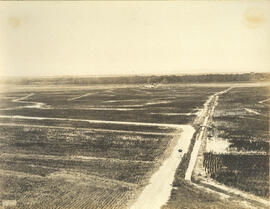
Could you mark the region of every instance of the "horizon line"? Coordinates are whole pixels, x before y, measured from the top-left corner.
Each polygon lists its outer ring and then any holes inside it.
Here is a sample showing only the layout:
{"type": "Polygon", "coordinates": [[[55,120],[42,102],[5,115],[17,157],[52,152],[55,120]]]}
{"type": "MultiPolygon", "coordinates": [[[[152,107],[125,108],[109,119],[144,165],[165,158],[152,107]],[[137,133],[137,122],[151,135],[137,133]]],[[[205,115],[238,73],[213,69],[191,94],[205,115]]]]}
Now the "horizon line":
{"type": "Polygon", "coordinates": [[[189,72],[175,73],[170,73],[148,74],[144,73],[132,74],[108,74],[92,75],[88,74],[74,75],[70,74],[56,75],[1,75],[0,77],[1,79],[10,78],[52,78],[59,77],[57,78],[72,77],[76,77],[78,78],[85,77],[126,77],[139,76],[143,77],[152,76],[174,76],[194,75],[198,75],[217,74],[242,74],[255,73],[253,74],[260,73],[270,73],[270,71],[241,71],[237,72],[233,71],[231,72],[203,72],[199,73],[197,72],[193,73],[189,72]]]}

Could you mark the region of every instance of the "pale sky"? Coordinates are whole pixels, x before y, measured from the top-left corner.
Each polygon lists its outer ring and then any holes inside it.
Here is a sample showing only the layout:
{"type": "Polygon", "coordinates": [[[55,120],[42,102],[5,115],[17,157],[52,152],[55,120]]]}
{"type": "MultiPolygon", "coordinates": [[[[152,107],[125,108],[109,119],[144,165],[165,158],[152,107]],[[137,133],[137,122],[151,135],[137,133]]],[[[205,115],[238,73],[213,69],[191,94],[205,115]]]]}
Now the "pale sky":
{"type": "Polygon", "coordinates": [[[270,71],[270,1],[151,1],[113,2],[109,1],[97,2],[93,1],[87,2],[37,2],[33,1],[25,2],[2,2],[0,4],[0,76],[26,76],[83,75],[143,74],[163,74],[231,72],[252,72],[270,71]]]}

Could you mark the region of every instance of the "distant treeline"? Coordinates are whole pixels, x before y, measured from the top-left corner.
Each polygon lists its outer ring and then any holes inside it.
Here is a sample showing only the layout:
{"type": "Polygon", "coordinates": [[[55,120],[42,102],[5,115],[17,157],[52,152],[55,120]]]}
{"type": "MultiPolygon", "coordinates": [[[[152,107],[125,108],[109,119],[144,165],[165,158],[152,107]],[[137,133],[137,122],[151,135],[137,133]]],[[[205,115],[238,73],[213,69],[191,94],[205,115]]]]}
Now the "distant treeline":
{"type": "Polygon", "coordinates": [[[190,75],[171,75],[149,76],[128,76],[94,77],[47,77],[25,78],[10,78],[2,79],[1,82],[9,84],[26,85],[40,85],[44,84],[57,85],[65,84],[78,85],[105,84],[159,84],[182,83],[191,83],[228,82],[243,82],[266,81],[270,81],[270,73],[244,73],[240,74],[212,74],[190,75]]]}

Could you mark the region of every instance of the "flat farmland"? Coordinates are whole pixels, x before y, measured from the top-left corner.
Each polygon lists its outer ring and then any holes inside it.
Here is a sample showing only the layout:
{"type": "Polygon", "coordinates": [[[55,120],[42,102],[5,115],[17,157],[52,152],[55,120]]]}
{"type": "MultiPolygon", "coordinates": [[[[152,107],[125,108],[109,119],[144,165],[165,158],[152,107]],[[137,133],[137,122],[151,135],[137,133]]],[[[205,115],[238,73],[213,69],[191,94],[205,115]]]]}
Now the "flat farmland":
{"type": "Polygon", "coordinates": [[[6,202],[15,200],[17,208],[129,208],[131,203],[136,199],[143,187],[147,185],[151,176],[168,156],[182,133],[181,125],[191,124],[200,112],[204,103],[212,93],[225,89],[221,87],[185,87],[169,85],[152,88],[142,87],[90,89],[63,88],[59,90],[49,90],[45,87],[40,89],[31,90],[30,88],[9,90],[1,93],[0,112],[0,145],[1,149],[0,162],[1,194],[2,206],[6,202]]]}

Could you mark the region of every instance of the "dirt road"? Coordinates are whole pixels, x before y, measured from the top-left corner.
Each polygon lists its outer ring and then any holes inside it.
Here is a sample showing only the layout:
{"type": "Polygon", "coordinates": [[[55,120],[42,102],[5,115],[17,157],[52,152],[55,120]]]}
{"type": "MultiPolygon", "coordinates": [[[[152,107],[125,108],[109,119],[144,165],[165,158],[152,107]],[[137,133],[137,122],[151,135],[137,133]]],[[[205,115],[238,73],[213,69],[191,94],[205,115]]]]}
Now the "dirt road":
{"type": "Polygon", "coordinates": [[[188,168],[185,174],[185,180],[186,180],[190,181],[198,156],[201,146],[201,145],[203,142],[203,137],[206,131],[206,126],[207,128],[209,118],[211,117],[217,104],[217,103],[219,96],[227,92],[231,89],[231,87],[225,90],[214,94],[215,95],[210,96],[208,100],[205,102],[204,107],[200,115],[196,118],[194,123],[198,125],[199,123],[200,127],[200,130],[197,135],[193,150],[192,151],[190,160],[188,168]]]}
{"type": "MultiPolygon", "coordinates": [[[[195,131],[193,127],[189,125],[185,125],[187,126],[182,126],[183,132],[180,137],[177,144],[168,159],[164,161],[164,162],[157,172],[154,174],[150,180],[150,183],[146,186],[136,202],[132,205],[131,209],[158,209],[168,201],[172,187],[172,185],[174,178],[175,172],[178,166],[182,159],[182,156],[179,155],[178,149],[181,147],[183,154],[187,153],[191,139],[195,131]]],[[[209,97],[209,98],[204,105],[204,107],[200,115],[196,118],[196,123],[203,124],[196,140],[192,153],[188,168],[186,172],[185,179],[187,180],[191,180],[191,176],[195,165],[200,148],[202,142],[202,138],[205,130],[205,125],[207,127],[208,119],[217,103],[218,96],[230,90],[230,87],[229,89],[219,92],[209,97]]]]}
{"type": "Polygon", "coordinates": [[[171,191],[175,173],[178,166],[182,159],[182,155],[188,152],[189,144],[190,146],[191,139],[195,130],[192,126],[188,125],[182,125],[178,127],[182,129],[182,132],[178,140],[177,144],[172,151],[169,157],[164,161],[159,170],[154,173],[150,180],[150,183],[146,186],[137,200],[132,206],[131,209],[158,209],[167,202],[170,196],[171,191]],[[182,150],[181,154],[177,151],[180,147],[182,150]]]}

